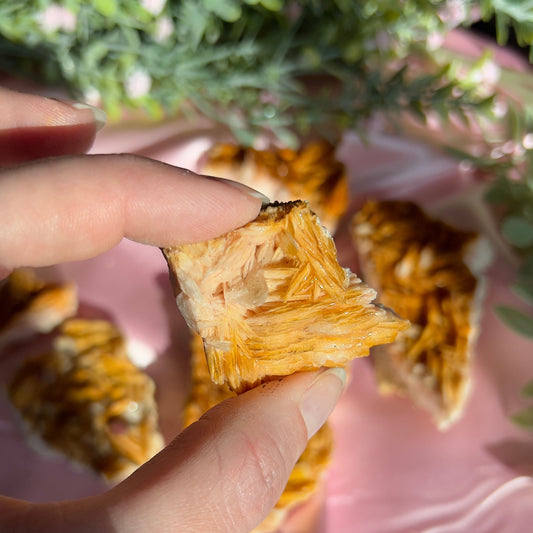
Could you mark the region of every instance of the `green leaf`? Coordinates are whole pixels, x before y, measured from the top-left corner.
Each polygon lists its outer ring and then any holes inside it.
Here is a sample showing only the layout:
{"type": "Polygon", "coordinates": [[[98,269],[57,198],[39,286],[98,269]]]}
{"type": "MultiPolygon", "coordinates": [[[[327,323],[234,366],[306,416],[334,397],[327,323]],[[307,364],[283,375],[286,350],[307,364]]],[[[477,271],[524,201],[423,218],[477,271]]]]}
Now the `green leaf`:
{"type": "Polygon", "coordinates": [[[283,0],[261,0],[261,2],[262,6],[271,11],[280,11],[282,8],[284,4],[283,0]]]}
{"type": "Polygon", "coordinates": [[[502,233],[509,243],[519,248],[526,248],[533,245],[533,225],[529,221],[522,217],[517,215],[508,215],[503,220],[501,224],[501,229],[502,233]]]}
{"type": "Polygon", "coordinates": [[[410,102],[408,108],[415,118],[419,120],[424,126],[427,122],[427,117],[422,103],[418,101],[412,101],[414,102],[410,102]]]}
{"type": "MultiPolygon", "coordinates": [[[[203,38],[206,32],[210,22],[208,13],[203,9],[197,7],[195,3],[188,0],[180,3],[179,18],[182,22],[177,29],[178,35],[181,41],[187,42],[192,50],[196,50],[203,38]]],[[[182,62],[177,62],[175,66],[177,71],[182,62]]]]}
{"type": "Polygon", "coordinates": [[[237,21],[240,17],[242,12],[240,2],[236,0],[204,0],[204,5],[206,9],[218,15],[222,19],[227,22],[233,22],[237,21]]]}
{"type": "MultiPolygon", "coordinates": [[[[526,185],[529,189],[530,192],[533,192],[533,149],[527,149],[525,156],[526,165],[525,174],[525,179],[526,185]]],[[[533,108],[526,108],[533,113],[533,108]]]]}
{"type": "Polygon", "coordinates": [[[501,178],[494,181],[487,189],[484,194],[484,198],[487,203],[494,204],[506,203],[511,199],[511,195],[505,179],[501,178]]]}
{"type": "Polygon", "coordinates": [[[533,23],[533,2],[530,0],[492,0],[493,9],[506,13],[510,17],[522,23],[533,23]]]}
{"type": "Polygon", "coordinates": [[[519,269],[518,274],[521,280],[533,279],[533,251],[525,257],[519,269]]]}
{"type": "Polygon", "coordinates": [[[111,17],[115,15],[117,10],[117,0],[93,0],[93,5],[96,10],[102,15],[106,17],[111,17]]]}
{"type": "Polygon", "coordinates": [[[506,16],[500,13],[496,13],[495,21],[496,25],[496,35],[498,44],[502,46],[508,42],[509,34],[509,17],[506,16]]]}
{"type": "Polygon", "coordinates": [[[104,57],[109,54],[109,47],[103,42],[96,40],[94,42],[87,46],[83,57],[86,63],[89,68],[96,68],[104,57]]]}
{"type": "Polygon", "coordinates": [[[520,298],[528,304],[533,305],[533,279],[526,279],[528,280],[519,281],[512,286],[513,292],[520,298]]]}
{"type": "Polygon", "coordinates": [[[521,427],[529,429],[533,429],[533,406],[530,406],[516,413],[511,416],[511,420],[516,424],[521,427]]]}
{"type": "Polygon", "coordinates": [[[528,397],[533,397],[533,380],[532,380],[525,384],[521,392],[523,396],[528,397]]]}
{"type": "Polygon", "coordinates": [[[495,312],[502,321],[509,327],[517,333],[525,337],[533,339],[533,318],[521,311],[507,306],[495,306],[495,312]]]}
{"type": "Polygon", "coordinates": [[[520,142],[523,137],[523,133],[525,128],[524,116],[522,111],[515,107],[511,106],[508,110],[507,116],[509,123],[509,127],[511,138],[518,142],[520,142]]]}

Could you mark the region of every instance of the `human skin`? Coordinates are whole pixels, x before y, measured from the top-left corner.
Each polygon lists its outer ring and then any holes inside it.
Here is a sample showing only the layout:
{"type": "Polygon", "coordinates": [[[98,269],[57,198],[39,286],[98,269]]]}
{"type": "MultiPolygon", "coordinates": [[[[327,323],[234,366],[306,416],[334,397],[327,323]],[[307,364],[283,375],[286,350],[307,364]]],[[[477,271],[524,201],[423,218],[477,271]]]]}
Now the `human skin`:
{"type": "MultiPolygon", "coordinates": [[[[20,266],[39,267],[93,257],[115,246],[123,237],[156,247],[208,239],[232,230],[255,218],[261,206],[261,198],[255,191],[133,155],[83,155],[91,146],[102,118],[100,112],[66,103],[0,88],[0,280],[20,266]]],[[[260,523],[277,501],[295,463],[309,439],[326,420],[342,392],[345,377],[341,368],[298,374],[271,382],[218,405],[175,438],[166,448],[119,485],[98,496],[60,503],[34,504],[0,496],[0,531],[33,532],[52,531],[117,533],[154,532],[248,532],[260,523]]]]}

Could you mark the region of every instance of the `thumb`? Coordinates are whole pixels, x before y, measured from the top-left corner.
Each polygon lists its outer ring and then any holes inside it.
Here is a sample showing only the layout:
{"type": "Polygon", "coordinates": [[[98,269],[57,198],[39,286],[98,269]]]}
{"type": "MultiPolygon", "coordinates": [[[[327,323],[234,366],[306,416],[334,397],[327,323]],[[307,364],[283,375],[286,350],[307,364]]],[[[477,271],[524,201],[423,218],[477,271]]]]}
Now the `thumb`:
{"type": "Polygon", "coordinates": [[[239,396],[222,402],[185,430],[165,449],[123,482],[107,493],[83,502],[65,504],[60,514],[64,525],[55,531],[98,531],[107,533],[166,532],[172,531],[202,533],[246,533],[261,523],[280,497],[291,471],[309,439],[327,419],[342,391],[346,373],[339,367],[327,370],[297,374],[264,384],[239,396]]]}

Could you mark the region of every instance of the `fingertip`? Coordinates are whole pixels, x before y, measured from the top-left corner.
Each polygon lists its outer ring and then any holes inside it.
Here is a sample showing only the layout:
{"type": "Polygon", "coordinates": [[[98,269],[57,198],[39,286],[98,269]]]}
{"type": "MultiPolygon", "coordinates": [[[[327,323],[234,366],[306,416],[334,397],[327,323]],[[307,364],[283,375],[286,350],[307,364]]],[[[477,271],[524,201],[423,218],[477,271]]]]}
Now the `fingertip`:
{"type": "Polygon", "coordinates": [[[23,128],[34,128],[64,126],[70,126],[82,124],[91,124],[96,125],[96,129],[100,129],[106,119],[106,113],[102,110],[86,103],[25,93],[0,87],[0,111],[1,115],[0,129],[5,130],[23,128]]]}
{"type": "Polygon", "coordinates": [[[46,157],[84,153],[92,146],[96,133],[105,123],[105,112],[83,103],[71,102],[13,91],[0,87],[0,165],[9,166],[46,157]]]}
{"type": "MultiPolygon", "coordinates": [[[[159,178],[166,177],[168,188],[144,192],[142,196],[131,197],[130,208],[137,215],[130,218],[127,226],[129,230],[127,237],[137,241],[165,248],[190,243],[204,241],[218,237],[247,224],[256,218],[266,198],[259,192],[235,182],[197,174],[188,170],[159,163],[155,168],[151,161],[151,176],[137,173],[138,183],[142,183],[146,179],[152,179],[154,171],[159,169],[159,178]],[[151,230],[146,224],[140,225],[135,222],[147,219],[149,213],[157,213],[162,227],[151,226],[151,230]]],[[[143,164],[137,168],[142,169],[143,164]]]]}
{"type": "Polygon", "coordinates": [[[326,421],[337,403],[342,392],[346,381],[346,371],[340,367],[334,367],[319,372],[314,380],[302,396],[299,403],[300,411],[306,425],[308,439],[310,439],[326,421]]]}
{"type": "Polygon", "coordinates": [[[104,127],[107,122],[107,113],[102,109],[83,102],[70,102],[66,101],[67,105],[69,105],[73,108],[79,110],[89,110],[92,116],[92,120],[95,123],[96,131],[100,131],[104,127]]]}

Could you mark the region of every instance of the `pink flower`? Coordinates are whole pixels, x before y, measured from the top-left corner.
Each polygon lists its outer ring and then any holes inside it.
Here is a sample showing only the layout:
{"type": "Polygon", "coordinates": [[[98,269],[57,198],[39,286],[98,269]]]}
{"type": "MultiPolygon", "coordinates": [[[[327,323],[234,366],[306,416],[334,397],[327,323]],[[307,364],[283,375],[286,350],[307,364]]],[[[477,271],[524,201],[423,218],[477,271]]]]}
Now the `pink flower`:
{"type": "Polygon", "coordinates": [[[67,8],[54,3],[49,6],[37,16],[39,24],[42,30],[47,33],[51,33],[62,30],[68,32],[72,32],[76,29],[77,19],[75,14],[67,8]]]}

